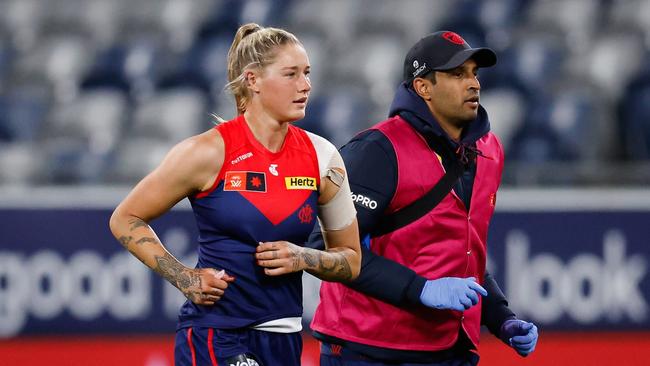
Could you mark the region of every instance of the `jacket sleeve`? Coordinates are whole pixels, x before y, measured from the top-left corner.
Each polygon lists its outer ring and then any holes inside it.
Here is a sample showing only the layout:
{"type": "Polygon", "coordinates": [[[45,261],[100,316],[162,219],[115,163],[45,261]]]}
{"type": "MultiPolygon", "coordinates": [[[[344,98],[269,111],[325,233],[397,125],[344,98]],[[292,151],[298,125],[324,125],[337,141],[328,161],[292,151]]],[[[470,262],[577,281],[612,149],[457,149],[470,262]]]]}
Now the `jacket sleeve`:
{"type": "MultiPolygon", "coordinates": [[[[361,272],[356,280],[345,285],[365,294],[398,306],[410,303],[419,303],[419,296],[426,280],[407,267],[375,254],[370,250],[368,236],[392,199],[397,185],[397,160],[393,149],[386,137],[377,130],[369,130],[359,135],[342,147],[340,151],[345,163],[356,208],[362,245],[362,255],[361,272]]],[[[305,246],[320,249],[324,249],[324,242],[320,228],[317,224],[305,246]]]]}
{"type": "Polygon", "coordinates": [[[501,326],[507,319],[514,318],[515,314],[509,309],[507,300],[499,286],[490,273],[486,270],[485,274],[483,287],[488,291],[488,296],[483,297],[481,316],[481,324],[486,326],[491,333],[496,336],[499,337],[501,326]]]}

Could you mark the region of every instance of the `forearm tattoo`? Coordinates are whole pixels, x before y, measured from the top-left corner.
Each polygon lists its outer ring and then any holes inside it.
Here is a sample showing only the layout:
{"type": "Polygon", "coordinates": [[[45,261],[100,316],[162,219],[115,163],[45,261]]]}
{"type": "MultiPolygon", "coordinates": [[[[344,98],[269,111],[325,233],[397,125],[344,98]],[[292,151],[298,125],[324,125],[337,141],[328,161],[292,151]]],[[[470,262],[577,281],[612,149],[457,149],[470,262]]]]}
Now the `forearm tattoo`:
{"type": "Polygon", "coordinates": [[[129,224],[131,225],[130,230],[133,231],[138,228],[141,227],[148,227],[148,224],[143,220],[139,218],[133,218],[128,221],[129,224]]]}
{"type": "Polygon", "coordinates": [[[316,255],[307,251],[306,250],[303,254],[303,258],[308,268],[315,268],[318,263],[318,259],[316,255]]]}
{"type": "Polygon", "coordinates": [[[307,269],[325,279],[348,280],[352,278],[352,271],[347,259],[343,253],[333,252],[327,252],[315,250],[304,250],[302,253],[302,258],[305,262],[307,266],[307,269]]]}
{"type": "MultiPolygon", "coordinates": [[[[159,274],[176,287],[189,299],[195,302],[199,300],[201,296],[201,279],[199,274],[186,268],[169,253],[165,252],[162,256],[158,255],[154,255],[155,263],[152,269],[159,274]]],[[[135,246],[131,246],[134,240],[133,236],[128,236],[124,235],[117,240],[132,254],[147,266],[147,262],[136,253],[135,246]]],[[[130,226],[130,231],[132,232],[141,227],[149,228],[149,225],[142,219],[135,217],[127,221],[130,226]]],[[[147,243],[160,244],[157,238],[150,236],[144,236],[135,241],[136,246],[140,246],[147,243]]]]}
{"type": "MultiPolygon", "coordinates": [[[[291,257],[292,265],[292,270],[293,272],[297,272],[301,270],[300,262],[301,254],[305,252],[301,248],[295,249],[290,247],[287,249],[289,249],[291,257]]],[[[277,255],[275,251],[273,256],[277,255]]]]}
{"type": "Polygon", "coordinates": [[[137,244],[141,244],[139,245],[146,243],[158,243],[158,240],[154,238],[150,237],[144,237],[134,242],[137,244]]]}
{"type": "Polygon", "coordinates": [[[128,247],[132,241],[134,237],[130,236],[122,236],[118,239],[119,241],[123,247],[128,249],[128,247]]]}
{"type": "Polygon", "coordinates": [[[201,295],[200,291],[201,287],[201,279],[199,275],[191,271],[187,271],[184,266],[168,253],[166,253],[162,256],[155,256],[156,264],[154,270],[174,285],[189,299],[193,301],[198,301],[201,295]]]}

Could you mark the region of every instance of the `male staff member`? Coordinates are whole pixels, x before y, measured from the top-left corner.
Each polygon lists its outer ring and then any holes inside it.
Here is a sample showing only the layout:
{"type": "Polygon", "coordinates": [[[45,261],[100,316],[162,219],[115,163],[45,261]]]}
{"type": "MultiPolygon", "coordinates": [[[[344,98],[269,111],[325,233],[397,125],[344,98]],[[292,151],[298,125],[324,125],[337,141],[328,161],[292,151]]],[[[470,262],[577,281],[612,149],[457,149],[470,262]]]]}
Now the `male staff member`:
{"type": "MultiPolygon", "coordinates": [[[[456,32],[440,31],[423,38],[414,45],[405,57],[404,80],[396,92],[390,111],[390,118],[359,134],[341,149],[357,206],[360,231],[365,243],[361,274],[357,280],[348,284],[322,283],[321,299],[312,324],[315,337],[322,341],[321,365],[383,365],[387,364],[460,365],[476,365],[479,359],[477,351],[481,323],[524,357],[533,351],[537,341],[537,329],[534,324],[516,319],[499,287],[486,270],[487,233],[503,168],[503,149],[496,136],[491,133],[487,113],[479,103],[480,85],[477,76],[479,68],[493,66],[496,62],[496,54],[488,48],[472,48],[456,32]]],[[[310,238],[310,246],[323,246],[318,228],[310,238]]]]}

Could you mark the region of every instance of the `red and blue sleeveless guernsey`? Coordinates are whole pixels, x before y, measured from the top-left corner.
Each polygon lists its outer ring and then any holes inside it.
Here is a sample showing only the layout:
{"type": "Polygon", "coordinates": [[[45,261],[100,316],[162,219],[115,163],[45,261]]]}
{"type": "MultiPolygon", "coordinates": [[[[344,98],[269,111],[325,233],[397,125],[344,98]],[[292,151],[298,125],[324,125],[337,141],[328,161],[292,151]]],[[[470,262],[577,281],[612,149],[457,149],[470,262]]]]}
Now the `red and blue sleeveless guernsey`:
{"type": "MultiPolygon", "coordinates": [[[[478,282],[482,284],[485,271],[488,226],[495,207],[496,193],[500,183],[503,166],[503,151],[500,143],[492,133],[487,133],[476,142],[476,146],[486,157],[478,157],[471,206],[468,211],[461,199],[452,191],[431,211],[414,222],[395,231],[372,239],[370,250],[410,268],[420,275],[430,279],[445,277],[476,277],[478,282]]],[[[323,282],[321,286],[321,299],[311,326],[315,331],[341,339],[377,347],[414,351],[436,351],[448,349],[454,345],[462,328],[474,344],[478,346],[480,327],[481,303],[463,312],[448,310],[433,310],[425,307],[399,308],[368,296],[337,283],[323,282]]],[[[445,174],[444,168],[437,155],[427,144],[425,139],[407,122],[397,115],[373,127],[385,135],[394,148],[398,164],[398,182],[396,191],[387,209],[387,213],[395,212],[413,202],[431,189],[445,174]]]]}
{"type": "Polygon", "coordinates": [[[227,329],[253,326],[273,320],[302,316],[302,285],[300,272],[276,277],[265,275],[262,267],[257,265],[254,255],[259,242],[285,240],[300,245],[306,241],[315,224],[320,181],[318,159],[314,145],[306,132],[290,124],[282,149],[275,153],[268,150],[255,139],[242,115],[234,119],[216,126],[225,143],[225,157],[222,168],[212,188],[190,198],[199,231],[198,268],[211,268],[222,269],[236,278],[228,287],[220,300],[213,306],[201,306],[186,300],[180,311],[178,328],[197,326],[227,329]]]}

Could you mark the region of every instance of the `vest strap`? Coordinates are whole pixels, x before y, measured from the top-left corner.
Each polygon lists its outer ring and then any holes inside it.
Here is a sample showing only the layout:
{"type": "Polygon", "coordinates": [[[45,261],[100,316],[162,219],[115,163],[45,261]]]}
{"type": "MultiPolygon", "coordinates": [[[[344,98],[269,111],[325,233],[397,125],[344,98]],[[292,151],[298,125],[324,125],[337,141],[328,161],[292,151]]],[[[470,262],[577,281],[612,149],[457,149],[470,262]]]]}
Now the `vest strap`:
{"type": "Polygon", "coordinates": [[[378,221],[374,229],[371,234],[371,237],[378,237],[395,231],[406,226],[422,217],[435,208],[446,195],[450,192],[462,173],[463,167],[459,160],[454,159],[451,167],[432,189],[415,201],[399,210],[387,215],[382,216],[378,221]]]}

